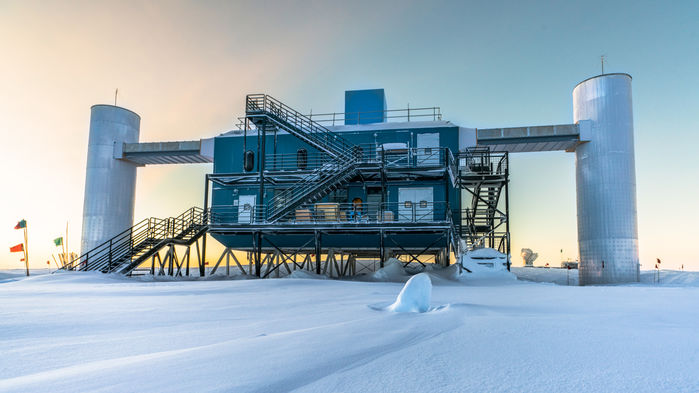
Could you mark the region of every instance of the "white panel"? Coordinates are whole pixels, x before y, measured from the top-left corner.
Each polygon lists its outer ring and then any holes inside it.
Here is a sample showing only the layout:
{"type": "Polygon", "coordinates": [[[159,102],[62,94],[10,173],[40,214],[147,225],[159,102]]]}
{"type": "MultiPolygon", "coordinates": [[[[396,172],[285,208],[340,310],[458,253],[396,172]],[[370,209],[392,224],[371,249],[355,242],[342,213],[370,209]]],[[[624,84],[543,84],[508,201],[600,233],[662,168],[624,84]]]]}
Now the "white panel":
{"type": "Polygon", "coordinates": [[[214,157],[214,148],[215,138],[208,138],[204,139],[201,139],[200,144],[200,154],[205,157],[210,158],[212,161],[214,157]]]}
{"type": "Polygon", "coordinates": [[[439,133],[424,133],[422,134],[417,134],[417,165],[422,166],[433,166],[439,164],[440,145],[439,142],[439,133]]]}
{"type": "Polygon", "coordinates": [[[576,173],[578,232],[580,259],[580,285],[628,282],[639,281],[639,265],[636,208],[636,190],[634,152],[633,121],[631,90],[631,77],[625,74],[608,74],[586,80],[578,85],[573,91],[574,121],[581,124],[588,120],[589,129],[582,131],[590,142],[579,145],[576,150],[576,173]]]}
{"type": "Polygon", "coordinates": [[[433,189],[430,187],[419,188],[415,187],[398,188],[399,197],[398,220],[415,222],[426,221],[433,221],[434,210],[433,205],[433,189]]]}
{"type": "Polygon", "coordinates": [[[240,195],[238,199],[238,223],[251,223],[253,218],[252,212],[256,204],[256,195],[240,195]]]}

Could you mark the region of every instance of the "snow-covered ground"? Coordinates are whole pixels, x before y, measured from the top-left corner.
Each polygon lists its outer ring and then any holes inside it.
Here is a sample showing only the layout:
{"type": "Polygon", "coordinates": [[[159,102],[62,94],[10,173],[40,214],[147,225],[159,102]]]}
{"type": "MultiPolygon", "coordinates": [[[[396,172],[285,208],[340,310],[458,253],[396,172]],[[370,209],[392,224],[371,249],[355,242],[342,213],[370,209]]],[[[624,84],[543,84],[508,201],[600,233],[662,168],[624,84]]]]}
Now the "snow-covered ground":
{"type": "MultiPolygon", "coordinates": [[[[88,391],[115,392],[287,392],[493,392],[497,391],[580,392],[694,392],[699,391],[699,281],[696,273],[676,273],[673,282],[619,286],[577,287],[532,281],[560,281],[560,269],[513,270],[530,281],[516,280],[506,272],[458,278],[455,269],[428,272],[432,285],[430,311],[401,313],[389,311],[409,276],[391,266],[360,281],[317,280],[312,274],[299,273],[283,279],[194,281],[158,281],[147,278],[130,279],[93,273],[64,273],[26,278],[0,276],[0,392],[65,392],[88,391]]],[[[406,299],[417,300],[428,286],[423,280],[406,299]]]]}

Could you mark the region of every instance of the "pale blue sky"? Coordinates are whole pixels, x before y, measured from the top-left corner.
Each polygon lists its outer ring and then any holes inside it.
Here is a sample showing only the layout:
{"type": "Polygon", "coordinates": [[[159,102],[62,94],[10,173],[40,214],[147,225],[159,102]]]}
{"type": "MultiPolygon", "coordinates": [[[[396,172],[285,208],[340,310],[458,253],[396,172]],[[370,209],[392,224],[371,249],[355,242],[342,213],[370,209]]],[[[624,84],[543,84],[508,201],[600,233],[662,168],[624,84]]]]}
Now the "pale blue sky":
{"type": "MultiPolygon", "coordinates": [[[[0,87],[0,130],[6,143],[0,148],[3,184],[7,185],[0,217],[0,238],[7,247],[20,241],[19,232],[11,229],[19,218],[28,218],[36,267],[49,258],[51,240],[62,232],[68,219],[71,226],[70,244],[77,250],[81,219],[89,110],[91,104],[112,102],[114,88],[120,88],[120,104],[142,115],[141,141],[196,139],[211,136],[232,128],[247,93],[266,91],[302,111],[326,112],[343,110],[344,89],[385,87],[389,108],[439,105],[446,119],[463,126],[482,127],[568,123],[572,121],[572,88],[579,82],[600,72],[599,55],[607,55],[606,72],[625,72],[633,75],[633,88],[641,262],[648,268],[657,256],[664,259],[667,267],[699,267],[693,244],[699,215],[693,205],[699,196],[696,111],[699,106],[699,7],[697,1],[653,2],[456,1],[404,2],[345,1],[333,2],[172,2],[128,1],[37,2],[0,0],[0,87]]],[[[555,152],[512,156],[511,214],[514,261],[521,247],[530,247],[541,254],[539,262],[558,263],[562,247],[565,257],[576,258],[574,154],[555,152]]],[[[191,205],[201,205],[202,176],[210,166],[150,167],[139,170],[136,217],[175,215],[191,205]]],[[[0,267],[20,267],[17,256],[0,250],[0,267]]]]}

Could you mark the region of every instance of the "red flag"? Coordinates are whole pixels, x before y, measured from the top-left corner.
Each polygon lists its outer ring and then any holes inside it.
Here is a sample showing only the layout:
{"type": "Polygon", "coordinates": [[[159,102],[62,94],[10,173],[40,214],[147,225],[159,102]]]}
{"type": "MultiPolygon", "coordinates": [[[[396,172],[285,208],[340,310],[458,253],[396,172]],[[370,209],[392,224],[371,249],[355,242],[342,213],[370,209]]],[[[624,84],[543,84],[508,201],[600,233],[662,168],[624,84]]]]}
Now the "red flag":
{"type": "Polygon", "coordinates": [[[661,262],[662,261],[658,258],[655,259],[657,259],[657,263],[660,264],[661,262]]]}
{"type": "Polygon", "coordinates": [[[14,228],[15,229],[27,228],[26,227],[26,220],[22,219],[24,220],[20,220],[14,228]]]}
{"type": "Polygon", "coordinates": [[[18,245],[11,247],[10,248],[10,252],[23,252],[24,250],[23,244],[18,244],[18,245]]]}

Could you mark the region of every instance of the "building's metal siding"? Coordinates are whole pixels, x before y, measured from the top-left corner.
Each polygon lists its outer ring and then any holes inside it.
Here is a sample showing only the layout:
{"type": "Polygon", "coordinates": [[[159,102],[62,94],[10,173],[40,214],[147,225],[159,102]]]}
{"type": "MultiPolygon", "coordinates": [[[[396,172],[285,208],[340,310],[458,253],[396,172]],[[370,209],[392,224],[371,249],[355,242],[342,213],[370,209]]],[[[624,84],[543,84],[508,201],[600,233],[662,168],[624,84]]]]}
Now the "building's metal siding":
{"type": "Polygon", "coordinates": [[[91,110],[83,215],[81,254],[86,252],[117,234],[132,226],[137,165],[126,161],[114,159],[115,144],[130,143],[137,143],[139,138],[140,120],[139,115],[123,108],[109,105],[94,105],[91,110]]]}
{"type": "Polygon", "coordinates": [[[624,74],[608,74],[586,80],[573,89],[574,122],[590,120],[590,141],[577,146],[576,159],[578,234],[580,257],[580,285],[628,282],[639,281],[639,266],[636,203],[636,192],[631,84],[631,76],[624,74]]]}

